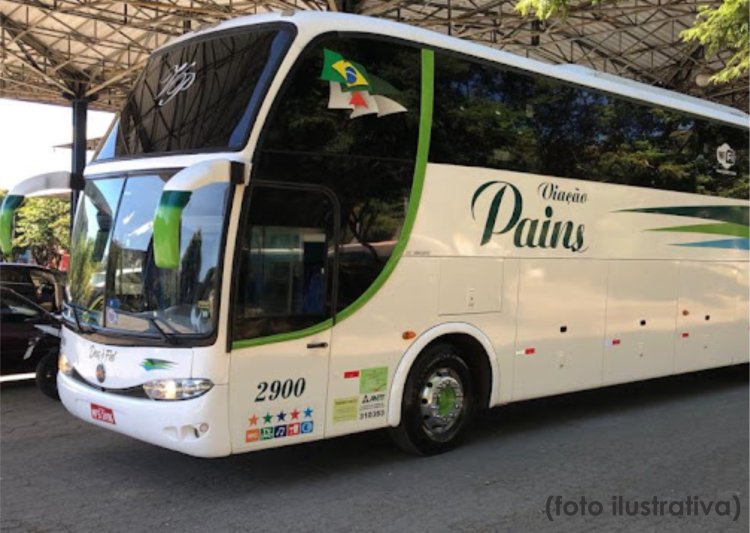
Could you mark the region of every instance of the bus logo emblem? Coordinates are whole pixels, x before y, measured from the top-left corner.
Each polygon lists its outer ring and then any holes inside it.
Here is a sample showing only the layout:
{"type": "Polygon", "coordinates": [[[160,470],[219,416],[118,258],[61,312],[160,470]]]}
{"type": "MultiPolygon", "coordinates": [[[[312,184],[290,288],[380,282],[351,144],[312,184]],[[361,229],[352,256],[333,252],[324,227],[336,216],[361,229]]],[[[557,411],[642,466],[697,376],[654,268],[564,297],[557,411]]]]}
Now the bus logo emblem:
{"type": "Polygon", "coordinates": [[[96,378],[99,383],[103,383],[105,381],[106,377],[106,370],[103,364],[101,364],[101,363],[97,365],[96,370],[96,378]]]}
{"type": "Polygon", "coordinates": [[[195,65],[195,61],[191,63],[184,63],[178,66],[172,67],[169,74],[161,81],[162,88],[156,96],[157,104],[159,106],[165,105],[174,98],[177,94],[190,88],[196,79],[196,73],[192,70],[195,65]]]}
{"type": "Polygon", "coordinates": [[[734,151],[726,142],[717,148],[716,153],[717,160],[720,165],[725,169],[730,169],[736,162],[736,155],[734,151]]]}

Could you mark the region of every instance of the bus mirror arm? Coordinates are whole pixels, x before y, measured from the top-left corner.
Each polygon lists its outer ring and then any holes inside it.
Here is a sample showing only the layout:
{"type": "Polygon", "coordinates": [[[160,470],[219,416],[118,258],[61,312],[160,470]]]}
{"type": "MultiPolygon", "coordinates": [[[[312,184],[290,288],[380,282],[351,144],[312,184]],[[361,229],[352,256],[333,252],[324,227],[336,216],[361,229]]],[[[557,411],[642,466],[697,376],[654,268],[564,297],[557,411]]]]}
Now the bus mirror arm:
{"type": "Polygon", "coordinates": [[[216,159],[197,163],[181,170],[169,179],[165,185],[160,198],[153,221],[153,239],[154,261],[158,268],[175,269],[179,267],[180,257],[180,236],[182,213],[194,191],[204,186],[217,183],[243,184],[245,179],[246,168],[243,163],[226,159],[216,159]]]}
{"type": "Polygon", "coordinates": [[[51,195],[70,192],[71,176],[70,172],[61,171],[59,172],[45,173],[28,178],[16,184],[4,199],[0,208],[0,250],[6,255],[10,255],[12,251],[13,220],[15,213],[24,201],[26,197],[51,195]]]}

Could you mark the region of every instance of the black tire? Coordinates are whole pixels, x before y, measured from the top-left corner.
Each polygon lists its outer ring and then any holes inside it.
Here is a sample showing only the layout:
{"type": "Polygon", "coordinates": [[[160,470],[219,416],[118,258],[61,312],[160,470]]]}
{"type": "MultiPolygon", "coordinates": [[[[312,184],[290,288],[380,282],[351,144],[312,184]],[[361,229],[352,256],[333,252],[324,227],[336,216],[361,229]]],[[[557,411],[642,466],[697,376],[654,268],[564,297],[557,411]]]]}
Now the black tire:
{"type": "Polygon", "coordinates": [[[59,400],[59,396],[57,388],[58,356],[58,351],[54,349],[49,351],[46,355],[41,358],[36,368],[36,383],[41,392],[47,396],[55,400],[59,400]]]}
{"type": "Polygon", "coordinates": [[[453,345],[446,343],[438,343],[427,348],[414,363],[406,382],[402,402],[401,421],[398,427],[391,429],[391,435],[397,445],[405,451],[421,455],[433,455],[443,453],[456,447],[465,435],[472,419],[477,405],[475,389],[469,368],[453,345]],[[460,399],[455,386],[456,382],[460,383],[463,393],[460,399]],[[441,400],[447,399],[448,409],[447,415],[441,400]],[[435,393],[432,387],[440,387],[443,393],[435,393]],[[437,385],[431,381],[441,381],[437,385]],[[425,414],[426,410],[433,414],[425,414]]]}

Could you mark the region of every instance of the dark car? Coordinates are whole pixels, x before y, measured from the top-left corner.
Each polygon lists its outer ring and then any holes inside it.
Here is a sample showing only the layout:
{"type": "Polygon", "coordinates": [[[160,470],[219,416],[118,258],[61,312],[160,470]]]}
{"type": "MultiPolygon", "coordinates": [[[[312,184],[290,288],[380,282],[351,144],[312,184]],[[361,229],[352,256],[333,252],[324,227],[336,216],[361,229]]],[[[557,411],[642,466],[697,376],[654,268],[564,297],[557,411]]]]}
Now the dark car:
{"type": "Polygon", "coordinates": [[[0,286],[8,288],[43,307],[47,311],[54,313],[61,313],[64,299],[64,273],[38,266],[19,263],[0,263],[0,286]]]}
{"type": "Polygon", "coordinates": [[[57,361],[60,344],[60,322],[43,308],[16,292],[5,287],[0,287],[0,374],[4,375],[35,372],[37,384],[42,392],[51,397],[57,399],[57,361]]]}

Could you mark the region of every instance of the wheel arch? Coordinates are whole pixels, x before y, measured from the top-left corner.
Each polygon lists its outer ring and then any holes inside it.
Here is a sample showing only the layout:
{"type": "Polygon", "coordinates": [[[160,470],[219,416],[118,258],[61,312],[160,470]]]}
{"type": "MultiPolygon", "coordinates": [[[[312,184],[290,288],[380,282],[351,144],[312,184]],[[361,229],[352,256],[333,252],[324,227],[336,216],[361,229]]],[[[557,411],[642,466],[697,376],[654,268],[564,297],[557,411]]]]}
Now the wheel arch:
{"type": "Polygon", "coordinates": [[[488,337],[479,329],[471,324],[460,322],[440,324],[425,331],[415,340],[402,356],[397,366],[391,383],[388,404],[387,421],[389,426],[395,427],[399,425],[401,417],[401,407],[404,389],[408,375],[415,361],[427,347],[437,342],[448,342],[462,349],[462,355],[465,355],[473,377],[478,384],[479,392],[479,407],[488,407],[495,404],[499,394],[499,367],[494,349],[488,337]]]}

